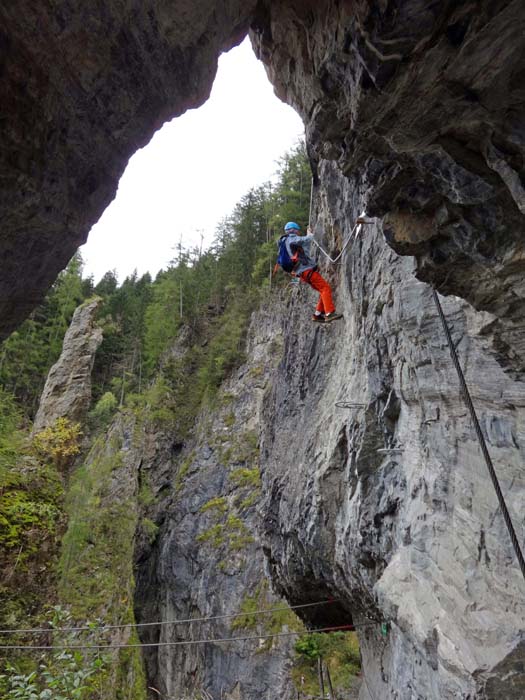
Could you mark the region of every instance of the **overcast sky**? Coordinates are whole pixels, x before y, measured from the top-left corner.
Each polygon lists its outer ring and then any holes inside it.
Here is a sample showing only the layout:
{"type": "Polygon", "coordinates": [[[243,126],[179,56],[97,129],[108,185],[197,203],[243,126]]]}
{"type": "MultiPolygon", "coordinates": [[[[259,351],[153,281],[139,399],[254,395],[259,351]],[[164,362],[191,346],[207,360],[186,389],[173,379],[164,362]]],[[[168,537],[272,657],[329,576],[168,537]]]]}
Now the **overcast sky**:
{"type": "Polygon", "coordinates": [[[108,270],[116,268],[120,282],[137,267],[139,274],[149,271],[153,276],[175,256],[175,248],[181,235],[184,247],[200,243],[200,231],[204,232],[204,245],[211,242],[216,224],[231,212],[235,204],[249,188],[263,183],[275,173],[277,160],[303,136],[303,125],[297,114],[275,96],[262,65],[255,57],[247,39],[242,45],[221,56],[217,75],[210,99],[197,110],[191,110],[166,125],[156,133],[151,142],[132,157],[120,182],[117,196],[91,231],[88,242],[80,249],[85,262],[85,275],[93,274],[96,282],[108,270]]]}

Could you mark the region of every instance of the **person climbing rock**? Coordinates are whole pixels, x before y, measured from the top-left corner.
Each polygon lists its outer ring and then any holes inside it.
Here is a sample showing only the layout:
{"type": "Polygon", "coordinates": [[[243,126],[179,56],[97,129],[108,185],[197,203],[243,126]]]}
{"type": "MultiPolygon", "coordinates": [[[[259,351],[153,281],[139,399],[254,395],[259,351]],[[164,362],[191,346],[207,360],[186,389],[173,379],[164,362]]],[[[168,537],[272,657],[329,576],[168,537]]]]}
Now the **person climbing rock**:
{"type": "Polygon", "coordinates": [[[312,318],[314,322],[327,323],[342,318],[342,314],[336,312],[330,285],[317,270],[317,266],[311,255],[310,248],[313,238],[313,234],[300,235],[301,229],[297,223],[290,221],[284,227],[285,234],[279,239],[279,254],[274,270],[274,275],[279,267],[308,284],[319,293],[319,299],[312,318]]]}

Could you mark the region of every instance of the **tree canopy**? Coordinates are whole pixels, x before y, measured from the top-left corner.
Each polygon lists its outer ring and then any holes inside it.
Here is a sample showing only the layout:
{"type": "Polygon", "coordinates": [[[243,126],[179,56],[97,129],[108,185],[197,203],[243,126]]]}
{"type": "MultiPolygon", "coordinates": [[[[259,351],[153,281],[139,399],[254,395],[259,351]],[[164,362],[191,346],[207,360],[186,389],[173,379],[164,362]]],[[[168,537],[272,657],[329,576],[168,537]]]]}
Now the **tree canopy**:
{"type": "Polygon", "coordinates": [[[292,219],[305,228],[308,222],[311,174],[304,144],[299,144],[279,161],[276,180],[251,189],[239,201],[230,216],[219,223],[209,249],[185,248],[179,243],[176,258],[152,280],[149,274],[140,276],[135,272],[119,284],[115,270],[109,270],[95,286],[92,279],[82,277],[82,257],[77,253],[52,287],[44,302],[0,347],[0,387],[14,395],[28,417],[34,416],[47,373],[60,354],[63,338],[77,305],[95,293],[104,299],[98,320],[104,330],[104,339],[97,353],[93,377],[95,401],[110,390],[121,404],[128,394],[140,392],[166,363],[172,345],[183,326],[196,336],[212,332],[217,356],[202,359],[201,383],[217,384],[233,365],[233,346],[226,350],[225,345],[242,342],[242,328],[225,330],[224,325],[233,324],[235,318],[245,324],[258,293],[267,289],[276,253],[275,242],[286,221],[292,219]]]}

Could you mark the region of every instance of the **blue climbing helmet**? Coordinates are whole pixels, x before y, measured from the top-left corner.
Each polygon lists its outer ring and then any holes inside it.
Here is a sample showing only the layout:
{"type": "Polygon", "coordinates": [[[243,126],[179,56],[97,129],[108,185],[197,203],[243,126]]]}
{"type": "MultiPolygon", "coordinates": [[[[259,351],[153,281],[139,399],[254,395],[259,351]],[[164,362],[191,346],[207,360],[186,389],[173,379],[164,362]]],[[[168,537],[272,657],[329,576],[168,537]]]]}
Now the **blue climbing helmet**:
{"type": "Polygon", "coordinates": [[[284,227],[284,232],[289,233],[294,230],[300,231],[300,227],[296,222],[290,221],[286,223],[284,227]]]}

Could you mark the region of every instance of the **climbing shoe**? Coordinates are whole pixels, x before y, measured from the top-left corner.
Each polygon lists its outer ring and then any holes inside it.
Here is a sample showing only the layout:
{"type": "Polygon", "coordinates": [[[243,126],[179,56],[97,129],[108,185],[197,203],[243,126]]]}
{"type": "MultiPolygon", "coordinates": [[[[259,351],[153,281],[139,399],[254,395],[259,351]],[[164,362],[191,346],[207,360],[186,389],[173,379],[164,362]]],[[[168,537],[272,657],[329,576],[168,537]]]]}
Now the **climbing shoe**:
{"type": "Polygon", "coordinates": [[[324,322],[326,323],[343,318],[343,315],[334,311],[334,312],[326,314],[325,314],[324,318],[324,322]]]}
{"type": "Polygon", "coordinates": [[[325,319],[325,314],[323,313],[319,314],[314,314],[312,317],[312,321],[324,323],[325,319]]]}

